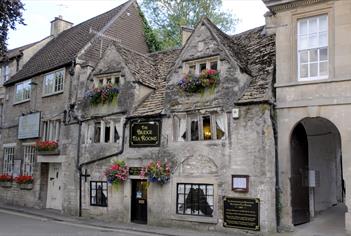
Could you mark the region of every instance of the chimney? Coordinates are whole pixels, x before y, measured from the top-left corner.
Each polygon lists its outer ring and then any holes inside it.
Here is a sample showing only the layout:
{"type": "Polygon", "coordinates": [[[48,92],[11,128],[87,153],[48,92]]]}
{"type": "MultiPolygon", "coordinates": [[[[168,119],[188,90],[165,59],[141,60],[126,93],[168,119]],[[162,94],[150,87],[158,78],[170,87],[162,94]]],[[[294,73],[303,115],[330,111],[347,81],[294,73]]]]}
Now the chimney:
{"type": "Polygon", "coordinates": [[[55,37],[62,32],[67,29],[71,28],[73,24],[73,23],[67,21],[62,19],[62,18],[61,14],[60,16],[56,17],[55,18],[52,22],[51,20],[51,35],[55,37]]]}
{"type": "Polygon", "coordinates": [[[181,26],[182,42],[182,46],[184,46],[191,35],[193,31],[193,28],[186,26],[181,26]]]}

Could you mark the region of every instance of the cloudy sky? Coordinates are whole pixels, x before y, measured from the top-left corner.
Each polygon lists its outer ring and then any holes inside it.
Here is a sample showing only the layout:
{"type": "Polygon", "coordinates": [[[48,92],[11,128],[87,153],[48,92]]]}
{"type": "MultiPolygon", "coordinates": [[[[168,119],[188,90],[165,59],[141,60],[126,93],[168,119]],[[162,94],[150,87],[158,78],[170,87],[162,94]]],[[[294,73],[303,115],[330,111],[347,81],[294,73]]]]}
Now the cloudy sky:
{"type": "MultiPolygon", "coordinates": [[[[9,35],[8,46],[10,49],[33,42],[37,41],[44,38],[50,34],[50,21],[54,19],[55,16],[62,15],[64,19],[74,23],[74,25],[107,11],[117,6],[126,1],[127,0],[22,0],[25,5],[24,17],[26,26],[19,25],[15,31],[10,31],[9,35]]],[[[244,31],[251,28],[259,26],[264,24],[264,19],[263,15],[267,10],[261,0],[223,0],[223,5],[224,9],[232,11],[240,20],[240,22],[237,26],[236,33],[244,31]]]]}

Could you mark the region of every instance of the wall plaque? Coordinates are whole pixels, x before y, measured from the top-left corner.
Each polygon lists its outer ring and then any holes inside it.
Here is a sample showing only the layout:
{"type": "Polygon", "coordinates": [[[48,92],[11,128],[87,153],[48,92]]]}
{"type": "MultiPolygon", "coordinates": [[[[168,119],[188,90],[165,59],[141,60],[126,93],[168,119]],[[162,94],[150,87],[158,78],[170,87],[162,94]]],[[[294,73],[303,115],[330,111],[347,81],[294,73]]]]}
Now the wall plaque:
{"type": "Polygon", "coordinates": [[[142,167],[129,167],[129,175],[132,176],[139,176],[142,169],[142,167]]]}
{"type": "Polygon", "coordinates": [[[259,231],[260,229],[259,211],[260,207],[260,199],[256,198],[252,199],[248,198],[238,198],[224,197],[224,220],[223,227],[229,227],[242,229],[249,230],[259,231]]]}
{"type": "Polygon", "coordinates": [[[33,113],[28,115],[20,116],[19,118],[18,135],[18,139],[22,139],[37,138],[40,136],[40,112],[36,112],[38,113],[33,113]]]}
{"type": "Polygon", "coordinates": [[[236,192],[248,192],[249,190],[249,176],[247,175],[232,175],[232,190],[236,192]]]}
{"type": "Polygon", "coordinates": [[[161,120],[153,120],[143,121],[133,120],[135,121],[131,121],[130,130],[130,147],[155,147],[160,146],[160,140],[161,124],[161,120]]]}

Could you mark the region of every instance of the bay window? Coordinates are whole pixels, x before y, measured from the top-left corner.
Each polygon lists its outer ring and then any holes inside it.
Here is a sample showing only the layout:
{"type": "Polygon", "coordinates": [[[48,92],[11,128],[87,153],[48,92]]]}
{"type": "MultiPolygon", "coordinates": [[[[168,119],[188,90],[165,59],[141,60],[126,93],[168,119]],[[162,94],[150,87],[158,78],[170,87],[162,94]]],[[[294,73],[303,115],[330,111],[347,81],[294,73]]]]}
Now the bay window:
{"type": "Polygon", "coordinates": [[[328,16],[326,15],[317,16],[299,20],[297,25],[298,29],[297,45],[298,51],[298,79],[301,81],[306,81],[320,79],[328,79],[328,57],[329,53],[328,46],[328,16]]]}

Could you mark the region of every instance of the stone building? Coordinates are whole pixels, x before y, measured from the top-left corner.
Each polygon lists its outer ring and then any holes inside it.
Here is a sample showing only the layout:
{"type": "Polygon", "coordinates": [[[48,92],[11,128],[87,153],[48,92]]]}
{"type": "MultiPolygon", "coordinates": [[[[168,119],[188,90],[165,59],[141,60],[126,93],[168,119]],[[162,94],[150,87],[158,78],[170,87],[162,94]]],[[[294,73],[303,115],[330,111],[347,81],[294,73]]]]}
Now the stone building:
{"type": "Polygon", "coordinates": [[[351,45],[350,41],[351,33],[351,1],[305,0],[263,0],[272,13],[267,18],[267,28],[276,32],[276,50],[277,54],[276,73],[276,109],[278,129],[279,182],[281,203],[280,224],[282,229],[290,228],[295,225],[311,221],[321,213],[326,214],[330,211],[339,211],[340,221],[345,220],[347,232],[351,233],[351,219],[350,212],[351,202],[350,191],[351,187],[350,158],[350,129],[349,120],[351,108],[350,103],[351,45]]]}
{"type": "Polygon", "coordinates": [[[144,23],[136,1],[131,0],[105,13],[72,27],[71,23],[58,17],[52,23],[52,30],[54,38],[33,56],[28,61],[17,73],[4,83],[6,89],[1,144],[1,173],[15,176],[20,175],[29,175],[33,176],[34,181],[32,190],[22,190],[14,183],[11,188],[0,191],[1,200],[8,203],[37,207],[58,209],[68,214],[76,214],[78,207],[77,201],[79,181],[76,165],[77,135],[78,124],[72,122],[75,118],[75,107],[80,86],[86,83],[87,78],[110,43],[115,41],[142,53],[148,53],[148,48],[144,35],[144,23]],[[58,149],[53,152],[36,152],[35,143],[38,139],[45,141],[57,141],[58,149]]]}
{"type": "Polygon", "coordinates": [[[259,230],[263,232],[276,232],[275,193],[275,146],[273,120],[273,97],[272,86],[275,58],[274,36],[265,35],[264,27],[260,27],[232,37],[225,34],[205,17],[185,40],[183,48],[148,54],[142,54],[115,43],[108,48],[82,88],[78,93],[78,103],[76,111],[81,126],[79,134],[81,142],[79,150],[79,166],[81,171],[80,206],[81,216],[94,217],[111,221],[146,223],[152,225],[191,227],[196,229],[236,232],[241,230],[230,227],[233,221],[237,228],[259,230]],[[259,201],[258,223],[249,222],[224,219],[225,199],[244,199],[259,201]],[[219,81],[215,88],[205,90],[199,93],[180,90],[179,83],[186,75],[198,76],[203,69],[220,71],[219,81]],[[140,169],[151,161],[171,162],[171,174],[169,182],[162,185],[157,183],[148,183],[139,175],[140,169]],[[128,179],[116,189],[108,183],[104,173],[114,160],[124,160],[131,170],[128,179]],[[118,98],[110,103],[91,106],[87,103],[91,92],[98,86],[102,87],[109,85],[118,87],[119,91],[118,98]],[[156,143],[141,142],[133,127],[140,125],[147,127],[156,127],[160,130],[148,130],[157,136],[156,143]],[[235,189],[232,182],[235,177],[249,184],[249,189],[235,189]],[[194,193],[201,195],[195,198],[194,193]]]}

